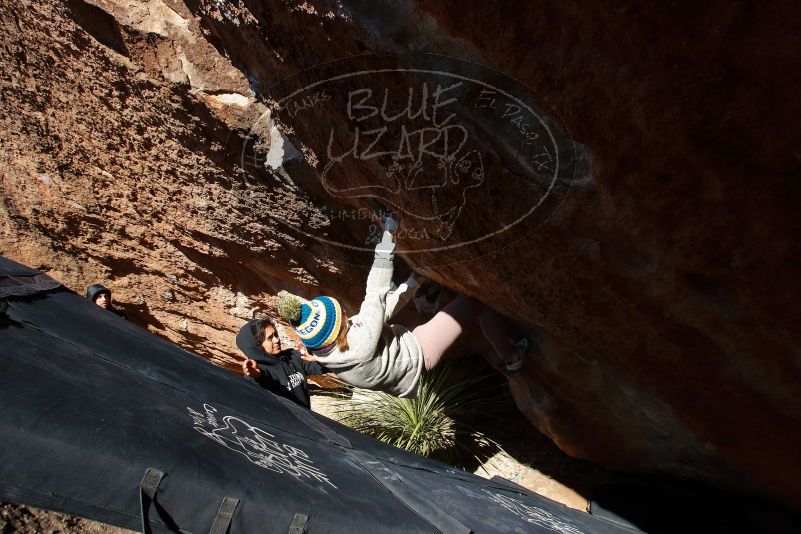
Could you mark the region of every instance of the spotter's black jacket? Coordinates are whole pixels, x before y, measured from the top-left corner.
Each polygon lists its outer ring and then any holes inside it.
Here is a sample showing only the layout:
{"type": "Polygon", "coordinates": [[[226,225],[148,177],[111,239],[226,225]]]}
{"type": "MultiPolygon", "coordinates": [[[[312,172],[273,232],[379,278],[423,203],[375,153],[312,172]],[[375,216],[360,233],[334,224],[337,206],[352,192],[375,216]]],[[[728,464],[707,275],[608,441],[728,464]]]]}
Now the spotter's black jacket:
{"type": "MultiPolygon", "coordinates": [[[[99,284],[94,284],[87,287],[86,298],[93,302],[102,293],[106,293],[111,299],[111,292],[105,285],[99,284]]],[[[113,313],[124,319],[127,319],[125,313],[120,310],[115,308],[112,302],[107,310],[113,313]]]]}
{"type": "Polygon", "coordinates": [[[257,361],[262,376],[253,378],[257,383],[275,394],[289,399],[306,408],[310,408],[310,400],[306,375],[320,375],[329,371],[317,362],[308,362],[301,359],[301,353],[293,349],[282,350],[278,355],[270,355],[265,352],[261,344],[256,338],[253,331],[255,320],[247,323],[240,329],[236,339],[237,345],[247,358],[257,361]]]}

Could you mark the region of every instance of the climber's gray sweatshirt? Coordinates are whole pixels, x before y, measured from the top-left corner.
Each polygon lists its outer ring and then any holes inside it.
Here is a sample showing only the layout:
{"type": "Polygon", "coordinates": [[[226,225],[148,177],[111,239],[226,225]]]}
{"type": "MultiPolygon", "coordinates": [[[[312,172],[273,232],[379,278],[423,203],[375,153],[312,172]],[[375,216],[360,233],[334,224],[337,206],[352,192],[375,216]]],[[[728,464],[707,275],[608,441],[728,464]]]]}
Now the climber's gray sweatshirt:
{"type": "Polygon", "coordinates": [[[389,234],[385,232],[383,241],[377,246],[374,261],[367,279],[365,296],[358,314],[350,318],[347,338],[349,349],[343,352],[336,348],[326,356],[317,356],[319,363],[336,373],[344,381],[357,387],[379,390],[401,397],[416,397],[421,374],[424,367],[422,350],[415,336],[401,325],[388,325],[389,318],[413,296],[419,285],[412,277],[392,292],[393,260],[394,245],[389,234]]]}

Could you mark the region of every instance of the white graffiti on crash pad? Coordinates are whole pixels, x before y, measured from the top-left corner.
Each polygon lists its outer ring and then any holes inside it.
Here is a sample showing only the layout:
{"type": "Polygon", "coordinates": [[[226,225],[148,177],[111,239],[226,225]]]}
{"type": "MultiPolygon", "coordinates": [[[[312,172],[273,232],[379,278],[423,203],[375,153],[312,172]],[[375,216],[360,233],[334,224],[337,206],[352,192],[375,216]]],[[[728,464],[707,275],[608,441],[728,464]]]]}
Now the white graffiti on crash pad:
{"type": "Polygon", "coordinates": [[[570,524],[563,521],[553,514],[541,508],[527,504],[522,501],[503,495],[498,494],[486,489],[482,489],[480,493],[476,491],[459,486],[457,489],[461,492],[475,498],[486,498],[499,505],[516,515],[526,522],[550,529],[554,532],[562,534],[586,534],[582,530],[570,524]]]}
{"type": "Polygon", "coordinates": [[[304,451],[296,447],[278,442],[275,435],[256,427],[237,417],[229,415],[220,416],[216,408],[204,403],[202,413],[187,407],[189,414],[192,418],[195,430],[231,450],[243,455],[256,465],[277,473],[288,474],[298,479],[309,479],[325,483],[336,489],[338,488],[329,480],[327,475],[314,466],[312,461],[304,451]]]}

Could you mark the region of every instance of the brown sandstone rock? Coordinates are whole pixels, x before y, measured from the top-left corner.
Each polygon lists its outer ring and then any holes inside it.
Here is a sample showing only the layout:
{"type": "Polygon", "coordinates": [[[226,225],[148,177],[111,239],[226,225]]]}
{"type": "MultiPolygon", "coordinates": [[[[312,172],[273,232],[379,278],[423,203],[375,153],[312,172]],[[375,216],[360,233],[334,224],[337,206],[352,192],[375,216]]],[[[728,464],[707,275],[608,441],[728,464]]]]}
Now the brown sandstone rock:
{"type": "MultiPolygon", "coordinates": [[[[570,3],[487,2],[477,5],[431,0],[382,7],[366,2],[265,3],[257,2],[74,0],[61,5],[25,0],[0,6],[0,185],[0,253],[48,272],[77,291],[98,280],[109,285],[131,319],[221,365],[235,367],[234,331],[259,310],[271,313],[272,296],[283,288],[298,293],[330,292],[357,306],[368,264],[364,254],[291,231],[286,221],[350,243],[361,237],[368,221],[334,216],[326,208],[357,210],[376,206],[362,199],[330,200],[318,177],[328,133],[316,125],[337,120],[331,109],[293,116],[266,98],[273,84],[321,63],[369,51],[396,52],[409,48],[469,58],[505,71],[520,82],[591,164],[560,190],[559,202],[534,224],[457,252],[404,253],[407,262],[449,287],[476,296],[539,336],[539,345],[519,376],[509,380],[520,408],[536,426],[570,454],[622,469],[673,474],[773,496],[800,509],[801,351],[799,347],[799,198],[796,175],[799,163],[799,8],[791,3],[749,7],[721,2],[694,8],[631,4],[616,8],[592,8],[570,3]],[[273,171],[242,156],[257,155],[283,164],[273,171]]],[[[538,189],[509,178],[488,183],[447,238],[456,240],[489,231],[538,189]]],[[[486,138],[477,145],[494,154],[492,170],[510,169],[514,159],[496,150],[497,140],[486,138]]],[[[381,179],[355,163],[342,169],[344,182],[381,179]]]]}

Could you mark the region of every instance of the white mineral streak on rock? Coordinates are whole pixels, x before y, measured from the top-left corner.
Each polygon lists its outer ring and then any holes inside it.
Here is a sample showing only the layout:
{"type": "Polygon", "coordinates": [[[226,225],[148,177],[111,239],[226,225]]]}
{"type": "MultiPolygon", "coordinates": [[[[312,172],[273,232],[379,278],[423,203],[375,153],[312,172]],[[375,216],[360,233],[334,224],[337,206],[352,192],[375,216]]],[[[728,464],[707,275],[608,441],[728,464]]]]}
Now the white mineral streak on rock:
{"type": "Polygon", "coordinates": [[[227,93],[225,94],[210,95],[210,99],[220,104],[228,105],[232,105],[240,107],[247,107],[252,103],[253,99],[238,93],[227,93]]]}
{"type": "Polygon", "coordinates": [[[270,128],[270,147],[266,156],[265,165],[270,168],[277,169],[282,166],[285,162],[300,158],[300,153],[284,135],[276,125],[272,124],[270,128]]]}

